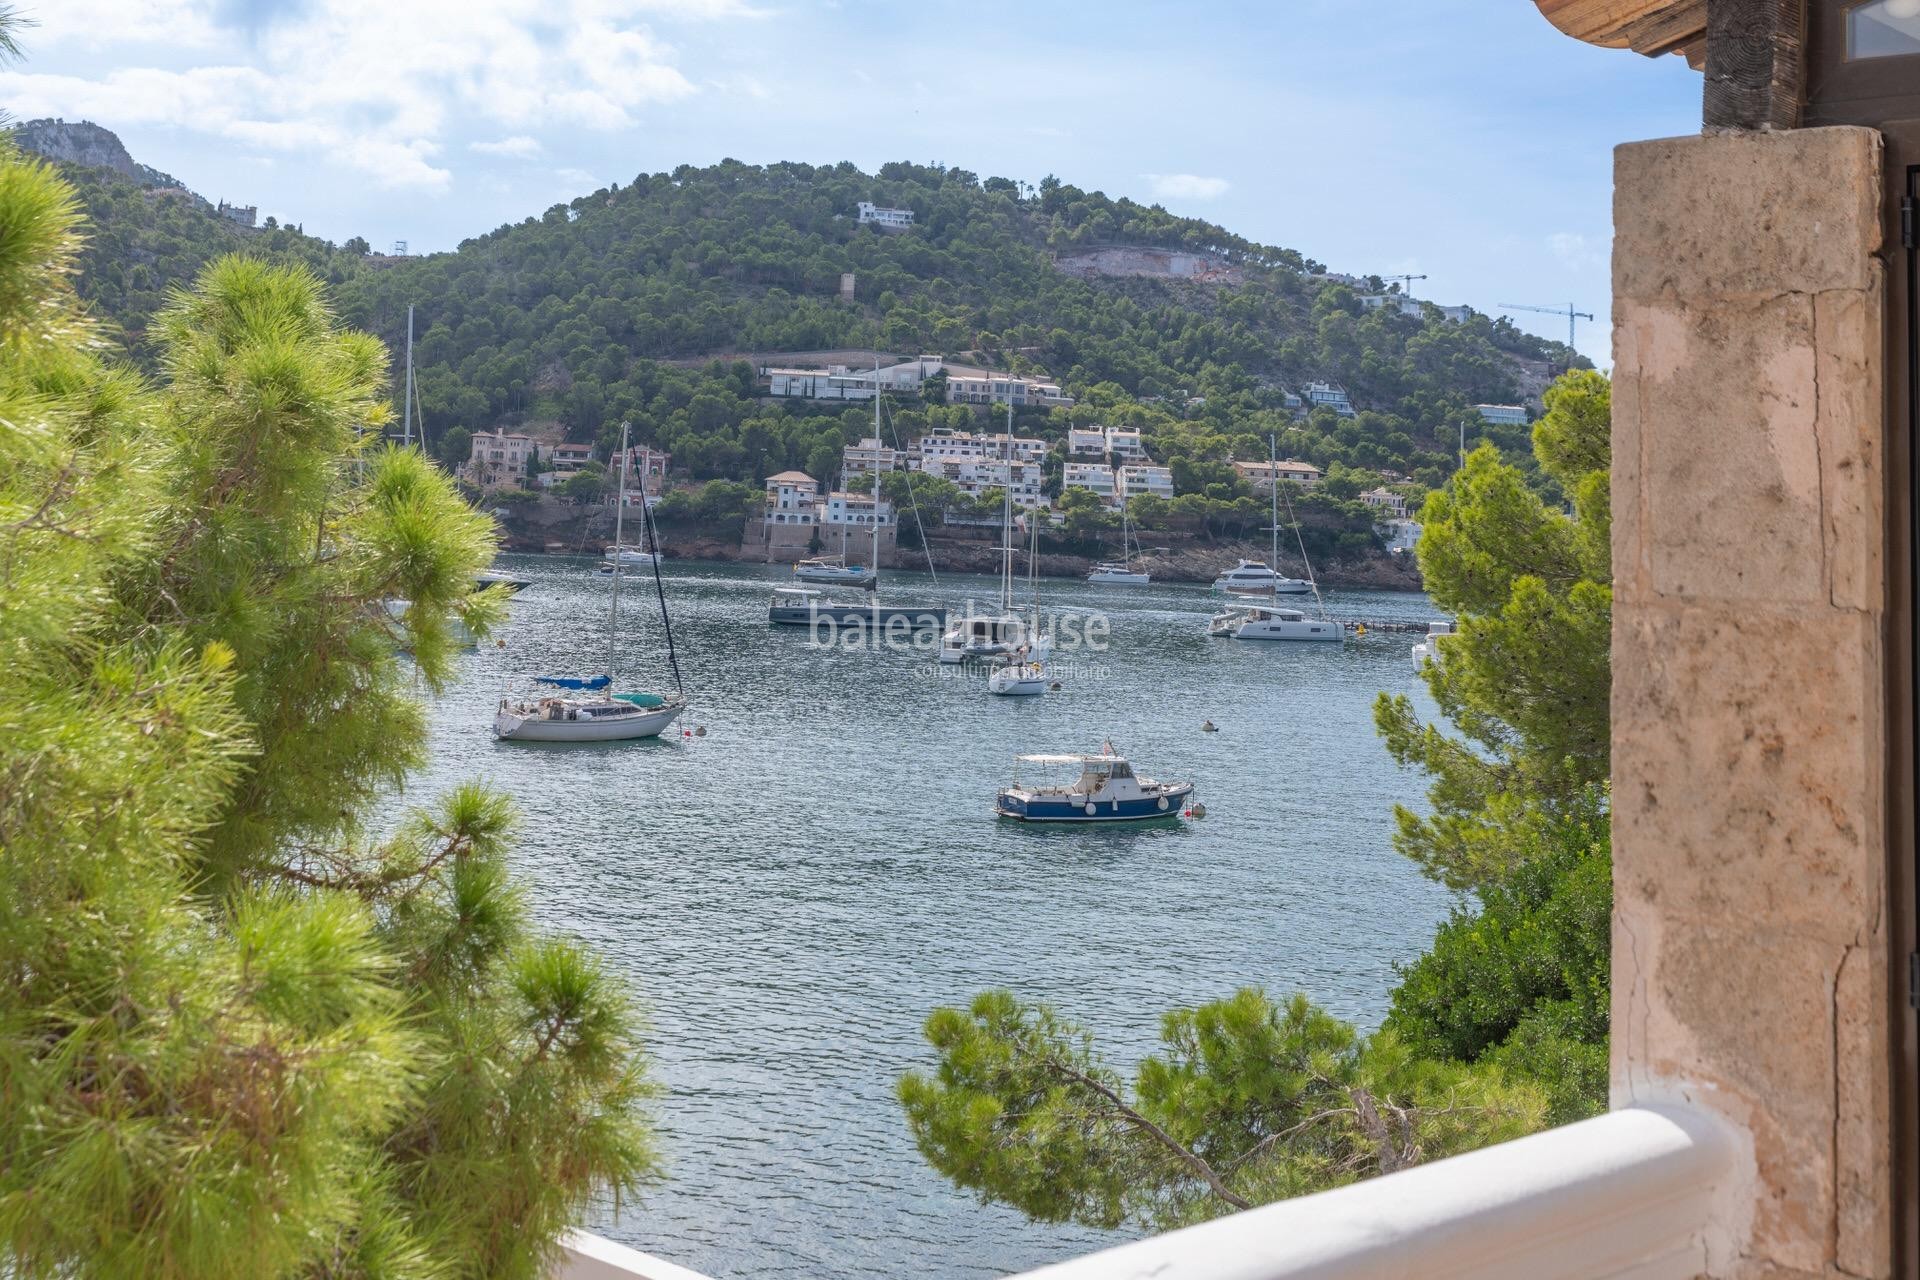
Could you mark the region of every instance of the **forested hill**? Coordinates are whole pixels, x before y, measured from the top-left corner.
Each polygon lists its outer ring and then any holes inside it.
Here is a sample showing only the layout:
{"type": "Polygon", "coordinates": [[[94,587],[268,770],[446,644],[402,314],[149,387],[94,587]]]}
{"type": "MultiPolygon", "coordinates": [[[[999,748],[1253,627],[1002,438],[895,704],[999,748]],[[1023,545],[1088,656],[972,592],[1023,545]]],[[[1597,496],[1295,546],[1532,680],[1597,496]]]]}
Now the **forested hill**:
{"type": "MultiPolygon", "coordinates": [[[[1564,361],[1565,349],[1476,315],[1463,324],[1370,310],[1298,251],[1254,243],[1211,224],[1047,179],[1035,187],[960,171],[895,162],[868,176],[851,165],[725,163],[637,177],[464,242],[456,252],[397,259],[368,254],[363,241],[336,248],[284,228],[249,232],[221,224],[212,212],[101,170],[72,171],[98,224],[82,290],[126,330],[137,355],[146,315],[206,257],[236,248],[308,261],[333,282],[344,319],[382,335],[398,353],[407,304],[417,307],[416,368],[429,434],[548,421],[573,439],[595,439],[623,417],[698,477],[752,478],[783,466],[818,466],[857,417],[757,399],[750,371],[737,362],[701,367],[698,359],[720,353],[866,348],[961,355],[981,363],[1048,373],[1082,399],[1073,418],[1134,422],[1161,436],[1170,455],[1264,453],[1264,432],[1283,429],[1287,452],[1320,462],[1441,475],[1472,403],[1521,398],[1519,357],[1564,361]],[[1208,280],[1073,273],[1090,249],[1127,244],[1208,255],[1208,280]],[[1362,415],[1344,422],[1323,411],[1300,425],[1282,412],[1281,390],[1316,378],[1344,383],[1362,415]],[[914,228],[891,234],[856,223],[857,201],[913,209],[914,228]],[[837,296],[843,271],[856,274],[854,301],[837,296]]],[[[1229,484],[1231,472],[1189,479],[1229,484]]]]}

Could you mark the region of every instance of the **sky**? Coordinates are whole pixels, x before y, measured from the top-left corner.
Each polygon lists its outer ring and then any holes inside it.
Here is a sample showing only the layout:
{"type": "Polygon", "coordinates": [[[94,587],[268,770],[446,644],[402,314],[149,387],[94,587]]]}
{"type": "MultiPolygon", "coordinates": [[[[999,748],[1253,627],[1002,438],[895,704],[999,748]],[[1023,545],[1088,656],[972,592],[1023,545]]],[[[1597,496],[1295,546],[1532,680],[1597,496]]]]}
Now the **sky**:
{"type": "MultiPolygon", "coordinates": [[[[25,61],[0,72],[0,107],[16,119],[88,119],[116,131],[135,156],[210,198],[252,205],[323,238],[432,252],[618,180],[729,157],[752,163],[915,160],[1035,182],[1045,176],[1196,216],[1355,274],[1415,273],[1414,295],[1500,314],[1501,302],[1579,307],[1579,348],[1606,368],[1612,148],[1619,142],[1697,132],[1701,81],[1680,60],[1593,49],[1554,32],[1529,0],[1168,0],[279,0],[19,0],[25,61]]],[[[1521,327],[1564,340],[1566,319],[1515,311],[1521,327]]]]}

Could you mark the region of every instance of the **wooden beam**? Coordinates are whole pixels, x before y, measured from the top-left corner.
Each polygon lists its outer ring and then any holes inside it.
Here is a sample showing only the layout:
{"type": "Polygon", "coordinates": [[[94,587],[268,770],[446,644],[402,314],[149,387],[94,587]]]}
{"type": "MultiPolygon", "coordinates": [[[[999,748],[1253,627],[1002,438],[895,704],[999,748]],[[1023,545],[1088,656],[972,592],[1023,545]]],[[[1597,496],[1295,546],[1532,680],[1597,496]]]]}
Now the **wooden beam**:
{"type": "Polygon", "coordinates": [[[1791,129],[1798,125],[1804,100],[1806,0],[1708,0],[1703,120],[1706,129],[1791,129]]]}
{"type": "Polygon", "coordinates": [[[1626,24],[1621,30],[1629,48],[1644,55],[1657,56],[1679,51],[1689,44],[1703,39],[1707,28],[1707,0],[1681,0],[1646,14],[1626,24]]]}

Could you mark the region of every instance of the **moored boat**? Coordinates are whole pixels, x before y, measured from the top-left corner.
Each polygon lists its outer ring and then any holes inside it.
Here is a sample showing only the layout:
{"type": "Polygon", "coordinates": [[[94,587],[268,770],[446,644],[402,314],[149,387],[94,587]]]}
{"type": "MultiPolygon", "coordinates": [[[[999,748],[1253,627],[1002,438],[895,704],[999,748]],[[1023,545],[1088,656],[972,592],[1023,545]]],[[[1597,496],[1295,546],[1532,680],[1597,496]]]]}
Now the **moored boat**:
{"type": "Polygon", "coordinates": [[[1437,664],[1444,660],[1440,641],[1454,633],[1454,624],[1447,620],[1437,620],[1429,622],[1425,637],[1410,648],[1413,664],[1417,670],[1430,662],[1437,664]]]}
{"type": "Polygon", "coordinates": [[[839,556],[800,560],[793,567],[794,576],[798,581],[828,585],[848,585],[870,590],[877,587],[878,572],[861,565],[849,565],[839,556]]]}
{"type": "Polygon", "coordinates": [[[1345,625],[1331,620],[1310,618],[1301,610],[1271,605],[1242,604],[1229,607],[1213,617],[1209,625],[1209,634],[1215,637],[1249,640],[1342,642],[1346,635],[1345,625]]]}
{"type": "Polygon", "coordinates": [[[803,626],[826,625],[841,627],[875,626],[882,628],[905,626],[915,631],[942,628],[946,619],[945,608],[928,606],[884,605],[877,602],[843,601],[826,598],[822,591],[809,588],[779,587],[774,589],[767,612],[770,624],[803,626]]]}
{"type": "Polygon", "coordinates": [[[1098,754],[1029,754],[1016,757],[1016,775],[1011,785],[996,794],[995,811],[999,816],[1023,822],[1086,823],[1137,821],[1180,816],[1195,791],[1190,781],[1164,782],[1136,775],[1129,762],[1106,743],[1098,754]],[[1048,770],[1065,769],[1078,772],[1071,782],[1027,785],[1017,775],[1022,765],[1048,770]]]}

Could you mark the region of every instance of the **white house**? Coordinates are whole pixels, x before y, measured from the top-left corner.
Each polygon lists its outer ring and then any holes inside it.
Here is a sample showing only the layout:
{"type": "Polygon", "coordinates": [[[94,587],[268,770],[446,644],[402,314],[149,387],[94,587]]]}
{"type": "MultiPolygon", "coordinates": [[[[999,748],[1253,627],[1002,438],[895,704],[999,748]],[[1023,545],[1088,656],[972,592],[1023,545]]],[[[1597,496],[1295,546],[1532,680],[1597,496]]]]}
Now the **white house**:
{"type": "Polygon", "coordinates": [[[1264,493],[1270,491],[1276,478],[1291,481],[1303,489],[1311,489],[1322,479],[1323,473],[1314,464],[1293,460],[1234,462],[1234,467],[1255,492],[1264,493]]]}
{"type": "Polygon", "coordinates": [[[803,472],[787,471],[769,477],[766,481],[765,511],[762,518],[769,524],[794,524],[811,525],[816,523],[819,492],[819,483],[803,472]]]}
{"type": "Polygon", "coordinates": [[[1526,406],[1517,405],[1479,404],[1473,406],[1485,422],[1492,425],[1526,426],[1530,420],[1526,406]]]}
{"type": "Polygon", "coordinates": [[[1154,464],[1123,464],[1115,469],[1115,498],[1122,502],[1144,494],[1170,500],[1175,494],[1170,468],[1154,464]]]}
{"type": "Polygon", "coordinates": [[[863,527],[891,525],[893,518],[892,504],[881,498],[877,503],[873,495],[853,492],[832,491],[820,507],[819,522],[824,526],[857,525],[863,527]]]}
{"type": "Polygon", "coordinates": [[[1067,453],[1070,458],[1104,458],[1108,449],[1106,434],[1100,427],[1092,428],[1069,428],[1067,435],[1067,453]]]}
{"type": "Polygon", "coordinates": [[[868,201],[857,202],[857,221],[861,224],[873,224],[885,229],[907,229],[913,224],[914,212],[910,209],[879,207],[868,201]]]}
{"type": "Polygon", "coordinates": [[[1406,519],[1407,514],[1406,499],[1400,494],[1383,486],[1359,494],[1360,500],[1380,513],[1382,520],[1406,519]]]}
{"type": "Polygon", "coordinates": [[[529,460],[536,443],[531,437],[497,428],[490,432],[475,432],[471,438],[469,459],[461,477],[482,490],[526,487],[529,460]]]}
{"type": "Polygon", "coordinates": [[[1042,491],[1044,468],[1039,461],[1015,461],[1010,464],[998,458],[921,458],[916,469],[925,474],[937,476],[952,483],[963,492],[976,497],[994,488],[1009,488],[1015,504],[1027,508],[1044,505],[1045,501],[1042,491]]]}
{"type": "Polygon", "coordinates": [[[843,447],[843,473],[848,476],[870,473],[891,472],[900,469],[901,452],[885,445],[879,438],[869,437],[843,447]]]}
{"type": "Polygon", "coordinates": [[[946,402],[955,404],[1038,405],[1049,407],[1070,407],[1075,401],[1066,395],[1058,384],[990,372],[960,373],[950,369],[947,384],[946,402]]]}
{"type": "Polygon", "coordinates": [[[1326,406],[1341,416],[1355,417],[1355,410],[1343,386],[1325,382],[1308,382],[1304,389],[1308,403],[1314,407],[1326,406]]]}
{"type": "Polygon", "coordinates": [[[1107,505],[1116,505],[1116,481],[1114,469],[1104,464],[1069,462],[1064,465],[1063,480],[1063,489],[1083,489],[1092,493],[1107,505]]]}
{"type": "Polygon", "coordinates": [[[1110,427],[1105,430],[1106,449],[1124,462],[1145,462],[1149,461],[1140,431],[1133,429],[1110,427]]]}
{"type": "Polygon", "coordinates": [[[975,433],[939,428],[915,441],[913,452],[923,461],[947,461],[959,459],[1004,459],[1010,454],[1015,461],[1038,462],[1044,458],[1047,448],[1045,441],[1030,437],[1009,436],[1005,433],[975,433]]]}

